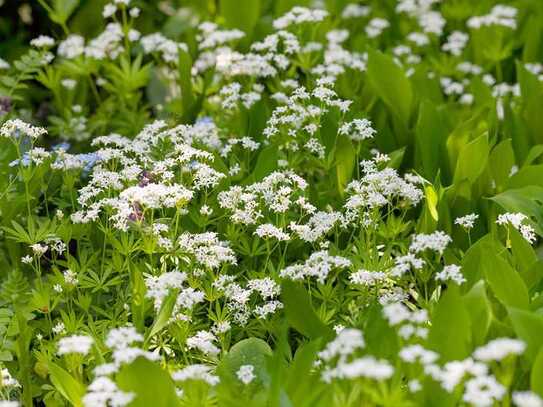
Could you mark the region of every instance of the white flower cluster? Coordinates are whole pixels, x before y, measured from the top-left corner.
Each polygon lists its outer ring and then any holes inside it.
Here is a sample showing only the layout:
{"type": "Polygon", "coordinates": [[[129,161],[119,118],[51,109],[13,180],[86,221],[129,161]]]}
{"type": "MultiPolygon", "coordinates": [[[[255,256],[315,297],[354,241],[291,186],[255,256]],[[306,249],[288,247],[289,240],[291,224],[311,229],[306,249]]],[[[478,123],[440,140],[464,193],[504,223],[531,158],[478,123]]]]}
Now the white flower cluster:
{"type": "Polygon", "coordinates": [[[377,131],[372,127],[372,122],[367,119],[354,119],[353,121],[345,123],[341,126],[339,130],[339,134],[346,135],[352,140],[357,141],[361,141],[367,139],[373,138],[377,131]]]}
{"type": "Polygon", "coordinates": [[[114,381],[104,376],[100,376],[93,380],[87,388],[87,391],[82,400],[84,407],[102,407],[115,406],[120,407],[125,406],[132,402],[135,397],[135,394],[121,391],[117,386],[114,381]]]}
{"type": "Polygon", "coordinates": [[[409,249],[411,252],[418,253],[428,250],[434,251],[442,255],[446,248],[449,243],[452,242],[452,238],[444,232],[440,231],[437,231],[430,234],[417,234],[413,236],[411,245],[410,245],[409,249]]]}
{"type": "Polygon", "coordinates": [[[364,226],[369,227],[374,220],[369,215],[376,210],[383,207],[396,205],[413,206],[417,205],[423,198],[423,192],[413,183],[407,180],[407,177],[403,178],[398,175],[397,171],[392,168],[386,168],[378,171],[376,159],[369,161],[363,161],[361,164],[364,171],[364,175],[361,179],[351,181],[347,186],[346,191],[349,195],[344,206],[347,220],[351,221],[360,218],[362,219],[364,226]]]}
{"type": "Polygon", "coordinates": [[[464,228],[464,229],[469,230],[473,228],[476,221],[479,217],[479,215],[474,213],[470,214],[468,214],[462,217],[459,217],[455,219],[455,224],[459,225],[464,228]]]}
{"type": "Polygon", "coordinates": [[[213,282],[213,286],[223,293],[227,301],[226,305],[231,314],[234,321],[240,325],[245,326],[249,320],[249,316],[253,315],[260,319],[264,319],[283,308],[283,304],[276,299],[280,293],[280,287],[275,281],[268,277],[257,279],[253,279],[248,281],[245,288],[235,281],[235,277],[224,274],[213,282]],[[257,300],[252,294],[257,293],[257,300]]]}
{"type": "Polygon", "coordinates": [[[178,236],[177,245],[181,251],[193,257],[195,263],[208,269],[214,269],[218,268],[223,264],[235,264],[237,263],[234,251],[230,248],[228,243],[219,240],[216,232],[209,232],[198,234],[193,234],[186,232],[178,236]]]}
{"type": "Polygon", "coordinates": [[[396,12],[401,13],[405,13],[417,19],[419,25],[425,33],[438,35],[442,34],[446,21],[438,11],[432,9],[432,6],[441,0],[400,0],[396,7],[396,12]]]}
{"type": "Polygon", "coordinates": [[[467,281],[460,271],[461,270],[460,266],[454,265],[446,265],[442,271],[436,274],[435,279],[444,282],[449,280],[454,282],[459,285],[461,285],[467,281]]]}
{"type": "Polygon", "coordinates": [[[483,346],[476,349],[473,353],[474,358],[483,362],[500,361],[509,355],[519,355],[523,353],[526,347],[525,343],[517,339],[503,338],[499,338],[489,342],[483,346]]]}
{"type": "MultiPolygon", "coordinates": [[[[501,361],[509,355],[519,356],[525,349],[525,344],[518,340],[506,338],[498,338],[478,348],[473,352],[473,356],[463,360],[456,360],[445,363],[442,367],[437,364],[439,357],[437,353],[426,349],[419,344],[415,344],[404,346],[399,354],[401,360],[409,364],[418,364],[422,366],[424,374],[438,382],[444,390],[450,393],[457,392],[458,387],[463,386],[463,401],[473,406],[489,407],[503,398],[506,393],[506,388],[491,375],[487,363],[501,361]]],[[[519,402],[534,400],[533,395],[529,393],[518,393],[519,402]]],[[[395,307],[395,312],[404,314],[399,308],[395,307]]],[[[385,313],[392,317],[393,313],[385,309],[385,313]]],[[[415,386],[414,390],[418,390],[421,386],[415,386]]],[[[392,326],[397,321],[390,321],[392,326]]]]}
{"type": "Polygon", "coordinates": [[[510,6],[498,4],[492,8],[489,14],[480,16],[471,17],[467,22],[467,27],[474,29],[478,29],[485,26],[490,26],[494,25],[507,27],[515,30],[517,25],[516,21],[517,9],[510,6]]]}
{"type": "Polygon", "coordinates": [[[2,386],[2,387],[11,388],[16,388],[21,387],[19,381],[18,383],[17,379],[13,378],[8,369],[4,368],[3,367],[0,371],[0,382],[2,386]]]}
{"type": "Polygon", "coordinates": [[[202,364],[192,364],[194,365],[189,365],[180,370],[178,370],[172,373],[172,377],[174,381],[183,382],[191,380],[202,381],[212,386],[218,385],[219,381],[219,377],[211,373],[213,368],[210,366],[202,364]]]}
{"type": "Polygon", "coordinates": [[[11,120],[7,120],[0,128],[0,137],[11,138],[20,138],[23,136],[27,136],[33,139],[36,139],[43,135],[47,134],[47,130],[43,128],[34,126],[19,119],[15,119],[11,120]]]}
{"type": "MultiPolygon", "coordinates": [[[[327,233],[331,231],[336,226],[341,224],[343,220],[342,214],[338,212],[326,212],[320,211],[312,214],[305,224],[297,224],[293,222],[290,223],[289,228],[302,240],[311,243],[315,242],[325,237],[327,233]]],[[[308,203],[299,199],[302,208],[310,213],[314,212],[314,208],[308,203]]]]}
{"type": "Polygon", "coordinates": [[[523,238],[530,243],[534,243],[536,241],[536,237],[534,228],[530,225],[524,222],[530,218],[522,213],[511,213],[507,212],[509,213],[500,214],[495,222],[499,225],[505,225],[509,224],[519,231],[523,238]]]}
{"type": "Polygon", "coordinates": [[[207,331],[202,330],[197,332],[194,336],[192,336],[187,339],[187,345],[189,349],[197,349],[204,354],[213,356],[219,354],[220,350],[214,343],[217,339],[215,335],[207,331]]]}
{"type": "Polygon", "coordinates": [[[261,181],[244,187],[240,186],[233,186],[229,190],[218,193],[218,202],[221,207],[227,209],[231,212],[230,220],[234,223],[238,224],[253,225],[267,213],[286,213],[294,204],[306,202],[297,200],[308,185],[305,180],[292,172],[273,172],[261,181]]]}
{"type": "Polygon", "coordinates": [[[293,25],[297,25],[307,23],[317,23],[323,21],[328,15],[327,11],[316,9],[310,9],[303,7],[293,7],[290,11],[286,13],[278,19],[274,20],[273,25],[275,29],[285,29],[293,25]]]}
{"type": "Polygon", "coordinates": [[[178,291],[174,307],[172,311],[172,318],[175,319],[180,312],[190,311],[196,305],[204,300],[204,293],[191,287],[186,287],[184,283],[186,282],[187,278],[186,274],[178,271],[171,271],[158,276],[146,276],[145,283],[147,288],[146,297],[153,299],[155,311],[159,311],[165,298],[174,290],[178,291]]]}
{"type": "Polygon", "coordinates": [[[377,285],[383,282],[387,279],[387,274],[383,272],[372,271],[364,270],[358,270],[349,276],[351,283],[371,287],[377,285]]]}
{"type": "Polygon", "coordinates": [[[427,311],[423,309],[417,310],[411,310],[403,304],[399,302],[392,302],[383,306],[383,315],[390,325],[399,327],[398,332],[401,337],[406,340],[412,338],[420,338],[425,339],[428,335],[428,323],[429,319],[427,311]]]}
{"type": "Polygon", "coordinates": [[[105,341],[105,345],[112,350],[112,354],[113,362],[99,365],[94,368],[95,378],[87,388],[87,391],[82,400],[85,407],[125,406],[134,400],[135,394],[122,391],[117,386],[108,376],[117,373],[123,364],[129,364],[135,361],[139,357],[143,357],[153,361],[158,360],[158,354],[145,351],[140,348],[132,346],[133,343],[143,341],[143,336],[137,332],[135,328],[130,326],[126,326],[110,330],[105,341]]]}
{"type": "Polygon", "coordinates": [[[302,264],[297,264],[291,265],[281,270],[280,277],[283,278],[297,281],[306,279],[307,278],[316,278],[319,283],[324,283],[332,271],[351,267],[351,261],[341,256],[332,256],[326,251],[319,251],[311,254],[311,256],[302,264]]]}
{"type": "Polygon", "coordinates": [[[65,337],[61,338],[58,343],[58,349],[57,354],[62,355],[74,353],[83,355],[87,355],[91,348],[94,341],[92,337],[84,335],[72,335],[74,336],[65,337]]]}
{"type": "Polygon", "coordinates": [[[111,222],[118,229],[127,230],[131,222],[143,222],[150,210],[171,208],[178,210],[192,200],[196,191],[215,187],[224,176],[205,163],[214,159],[211,153],[196,149],[186,143],[187,125],[164,130],[165,122],[158,121],[147,126],[132,140],[114,134],[106,137],[99,137],[93,140],[93,146],[104,146],[96,152],[100,158],[99,163],[93,167],[88,184],[80,189],[78,201],[83,209],[71,215],[74,223],[87,223],[97,220],[101,213],[107,213],[111,222]],[[154,158],[153,154],[163,143],[170,143],[170,150],[160,150],[161,156],[154,158]]]}
{"type": "Polygon", "coordinates": [[[362,332],[356,329],[348,328],[340,330],[335,339],[328,343],[324,350],[319,353],[319,357],[327,364],[321,374],[322,380],[328,383],[337,379],[354,379],[362,377],[379,381],[386,380],[392,376],[394,372],[393,366],[385,360],[379,360],[371,356],[356,357],[355,354],[363,349],[365,345],[362,332]]]}

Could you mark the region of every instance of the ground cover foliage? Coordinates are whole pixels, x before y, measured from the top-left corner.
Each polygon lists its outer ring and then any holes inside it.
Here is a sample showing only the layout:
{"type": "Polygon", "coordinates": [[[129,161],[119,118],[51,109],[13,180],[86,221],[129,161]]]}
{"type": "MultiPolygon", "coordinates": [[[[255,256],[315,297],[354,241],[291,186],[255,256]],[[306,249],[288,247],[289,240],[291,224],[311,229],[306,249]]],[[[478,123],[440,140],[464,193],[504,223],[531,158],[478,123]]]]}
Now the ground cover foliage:
{"type": "Polygon", "coordinates": [[[543,3],[538,0],[497,1],[443,0],[294,1],[290,0],[142,1],[41,0],[0,2],[0,395],[0,406],[395,406],[543,406],[543,267],[540,244],[543,233],[543,64],[543,3]]]}

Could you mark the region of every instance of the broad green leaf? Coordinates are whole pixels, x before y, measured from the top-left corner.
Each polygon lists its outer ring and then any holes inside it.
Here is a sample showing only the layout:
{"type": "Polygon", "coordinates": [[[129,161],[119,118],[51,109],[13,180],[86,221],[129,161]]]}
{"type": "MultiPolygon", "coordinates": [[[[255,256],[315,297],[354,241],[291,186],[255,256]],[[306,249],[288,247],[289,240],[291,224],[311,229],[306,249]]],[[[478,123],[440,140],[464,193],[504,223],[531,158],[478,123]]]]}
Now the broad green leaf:
{"type": "Polygon", "coordinates": [[[312,339],[318,338],[322,336],[330,336],[332,332],[319,318],[316,314],[311,304],[309,296],[305,288],[300,284],[287,280],[282,283],[281,296],[284,307],[287,320],[292,327],[304,335],[312,339]]]}
{"type": "Polygon", "coordinates": [[[227,26],[238,28],[242,30],[249,35],[251,34],[259,18],[260,12],[260,0],[220,0],[220,8],[221,14],[225,20],[227,26]]]}
{"type": "Polygon", "coordinates": [[[491,306],[488,299],[484,280],[480,280],[463,297],[470,318],[472,328],[472,338],[474,347],[484,345],[491,322],[492,314],[491,306]]]}
{"type": "Polygon", "coordinates": [[[431,320],[432,324],[429,335],[429,341],[431,348],[440,353],[441,357],[445,361],[462,359],[466,357],[471,353],[472,335],[471,330],[472,330],[470,318],[465,302],[461,296],[457,286],[450,285],[444,293],[436,307],[431,320]]]}
{"type": "Polygon", "coordinates": [[[543,44],[543,29],[539,13],[531,14],[525,25],[524,38],[524,44],[522,52],[523,60],[525,62],[537,61],[541,54],[541,47],[543,44]]]}
{"type": "Polygon", "coordinates": [[[254,366],[254,372],[260,383],[268,385],[270,380],[269,374],[267,370],[267,361],[268,357],[272,356],[272,350],[266,342],[258,338],[248,338],[237,342],[222,359],[219,368],[221,379],[225,379],[229,382],[239,382],[236,375],[237,372],[241,366],[249,364],[254,366]]]}
{"type": "Polygon", "coordinates": [[[527,347],[525,354],[529,360],[534,361],[543,344],[543,335],[541,334],[543,331],[543,316],[537,313],[512,307],[509,307],[508,310],[514,330],[518,337],[526,343],[527,347]]]}
{"type": "Polygon", "coordinates": [[[159,365],[142,357],[138,357],[134,362],[121,368],[120,372],[116,375],[116,380],[119,387],[122,391],[135,393],[135,398],[130,404],[131,407],[146,407],[150,406],[157,407],[172,407],[180,404],[175,391],[175,387],[172,379],[169,373],[159,367],[159,365]]]}
{"type": "Polygon", "coordinates": [[[530,376],[530,387],[532,391],[543,397],[543,347],[541,347],[537,354],[533,364],[530,376]]]}
{"type": "Polygon", "coordinates": [[[494,252],[486,252],[481,259],[481,265],[483,272],[490,287],[495,295],[505,306],[514,307],[521,309],[527,309],[529,305],[529,297],[527,288],[518,272],[511,267],[507,261],[494,252]]]}
{"type": "Polygon", "coordinates": [[[351,141],[346,137],[342,136],[338,136],[336,148],[335,152],[336,170],[337,184],[340,195],[343,195],[345,187],[351,179],[355,164],[355,156],[354,147],[351,141]]]}
{"type": "Polygon", "coordinates": [[[443,153],[445,146],[447,132],[440,114],[433,103],[427,100],[423,100],[420,106],[418,120],[416,126],[416,134],[415,132],[417,154],[422,163],[422,175],[428,179],[432,179],[438,171],[444,165],[443,161],[446,157],[443,153]]]}
{"type": "Polygon", "coordinates": [[[543,89],[540,85],[537,76],[530,72],[521,64],[517,62],[517,76],[521,91],[522,98],[520,99],[521,105],[521,116],[525,123],[529,132],[531,139],[531,144],[541,144],[543,141],[543,115],[540,114],[540,108],[543,102],[543,89]]]}
{"type": "Polygon", "coordinates": [[[274,12],[276,17],[280,16],[291,10],[294,6],[300,6],[309,7],[311,2],[310,0],[276,0],[271,4],[274,4],[274,12]]]}
{"type": "Polygon", "coordinates": [[[55,387],[62,395],[65,398],[74,406],[78,407],[83,405],[81,400],[85,393],[85,386],[77,380],[64,369],[53,362],[49,362],[47,366],[50,374],[51,381],[55,387]]]}
{"type": "Polygon", "coordinates": [[[483,273],[482,262],[488,253],[495,253],[500,250],[500,246],[490,234],[481,238],[470,247],[462,259],[462,272],[467,280],[466,286],[469,288],[484,277],[483,273]]]}
{"type": "Polygon", "coordinates": [[[408,127],[409,120],[411,115],[413,100],[413,93],[411,84],[403,69],[395,63],[391,57],[378,51],[370,50],[368,54],[367,74],[369,82],[377,94],[384,102],[391,111],[398,117],[405,127],[408,127]]]}
{"type": "Polygon", "coordinates": [[[272,172],[277,168],[278,154],[277,147],[272,145],[273,146],[266,147],[261,150],[257,158],[255,166],[253,171],[246,181],[246,183],[251,183],[256,182],[261,180],[272,172]]]}
{"type": "Polygon", "coordinates": [[[389,153],[388,152],[389,160],[387,164],[387,167],[397,169],[400,167],[403,161],[405,155],[406,147],[402,147],[389,153]]]}
{"type": "Polygon", "coordinates": [[[509,229],[509,234],[512,252],[513,254],[513,259],[518,268],[521,275],[529,271],[533,264],[537,262],[538,258],[534,250],[529,242],[521,236],[520,232],[518,232],[515,228],[511,227],[509,229]]]}
{"type": "Polygon", "coordinates": [[[400,347],[399,339],[395,329],[389,325],[388,321],[384,318],[381,306],[377,304],[369,307],[365,312],[365,322],[363,326],[364,337],[368,351],[369,352],[376,357],[392,360],[396,358],[400,347]]]}
{"type": "Polygon", "coordinates": [[[531,148],[523,163],[523,167],[530,165],[540,157],[543,153],[543,145],[536,145],[531,148]]]}
{"type": "Polygon", "coordinates": [[[497,187],[501,190],[505,186],[509,179],[511,170],[515,163],[515,159],[511,141],[510,139],[506,139],[497,145],[491,152],[489,160],[489,169],[497,187]]]}
{"type": "Polygon", "coordinates": [[[319,341],[312,341],[299,347],[289,368],[288,373],[288,379],[286,382],[287,391],[291,399],[296,402],[298,398],[302,400],[306,398],[311,389],[307,388],[311,383],[311,381],[307,380],[300,381],[299,378],[302,377],[306,378],[310,376],[320,347],[319,341]]]}
{"type": "Polygon", "coordinates": [[[506,186],[510,189],[516,189],[528,186],[536,186],[543,187],[543,177],[540,176],[543,170],[543,165],[539,164],[540,165],[529,165],[525,166],[518,171],[509,178],[506,186]]]}
{"type": "Polygon", "coordinates": [[[456,184],[466,179],[473,183],[481,175],[485,168],[487,163],[490,149],[487,134],[484,134],[465,145],[460,151],[456,165],[456,169],[454,175],[454,183],[456,184]]]}
{"type": "Polygon", "coordinates": [[[192,65],[192,61],[190,55],[184,50],[180,48],[178,51],[179,56],[178,61],[179,86],[181,90],[181,98],[183,109],[183,120],[188,123],[192,122],[197,112],[194,111],[195,103],[195,98],[192,83],[191,71],[192,65]]]}

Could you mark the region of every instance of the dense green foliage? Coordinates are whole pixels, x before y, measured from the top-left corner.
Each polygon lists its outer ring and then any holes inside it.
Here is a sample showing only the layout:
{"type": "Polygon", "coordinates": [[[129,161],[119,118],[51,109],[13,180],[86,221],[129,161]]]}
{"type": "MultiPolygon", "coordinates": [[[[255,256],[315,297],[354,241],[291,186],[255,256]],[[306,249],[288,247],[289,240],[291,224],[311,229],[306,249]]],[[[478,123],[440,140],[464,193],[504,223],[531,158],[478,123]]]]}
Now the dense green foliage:
{"type": "Polygon", "coordinates": [[[1,406],[338,406],[543,406],[543,116],[543,3],[539,0],[368,0],[364,1],[222,0],[209,1],[75,0],[0,1],[0,386],[1,406]]]}

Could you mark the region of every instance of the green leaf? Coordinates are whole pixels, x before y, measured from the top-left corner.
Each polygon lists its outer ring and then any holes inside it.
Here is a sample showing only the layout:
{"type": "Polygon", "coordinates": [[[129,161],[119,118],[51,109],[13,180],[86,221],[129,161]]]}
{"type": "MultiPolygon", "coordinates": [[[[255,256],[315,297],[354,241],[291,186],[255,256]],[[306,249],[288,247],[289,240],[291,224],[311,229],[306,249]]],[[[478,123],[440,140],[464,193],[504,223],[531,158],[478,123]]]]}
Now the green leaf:
{"type": "Polygon", "coordinates": [[[146,337],[146,341],[150,340],[150,339],[164,328],[168,324],[178,297],[178,290],[172,290],[164,300],[159,311],[157,316],[146,337]]]}
{"type": "Polygon", "coordinates": [[[225,20],[227,26],[238,28],[242,30],[249,35],[253,32],[255,26],[259,18],[260,12],[260,0],[220,0],[220,6],[221,14],[225,20]]]}
{"type": "Polygon", "coordinates": [[[287,320],[291,326],[307,337],[314,339],[324,336],[329,336],[333,335],[332,331],[322,322],[316,314],[311,304],[309,296],[305,288],[300,284],[287,280],[282,283],[281,296],[284,307],[287,320]]]}
{"type": "Polygon", "coordinates": [[[413,105],[413,93],[411,84],[403,69],[395,63],[391,57],[378,51],[369,50],[368,55],[367,73],[368,79],[372,87],[378,95],[392,112],[398,117],[406,128],[408,125],[413,105]]]}
{"type": "Polygon", "coordinates": [[[512,252],[513,254],[513,259],[518,268],[521,275],[528,272],[535,262],[536,263],[538,260],[537,256],[531,245],[527,240],[523,238],[519,231],[512,227],[509,230],[509,234],[512,252]]]}
{"type": "Polygon", "coordinates": [[[431,346],[435,351],[439,352],[444,361],[456,360],[463,359],[471,353],[471,348],[472,338],[470,317],[465,303],[460,295],[458,286],[450,285],[441,298],[432,317],[432,324],[429,335],[429,342],[431,346]]]}
{"type": "Polygon", "coordinates": [[[192,84],[192,78],[191,74],[192,62],[190,55],[183,49],[179,48],[178,52],[179,54],[178,66],[179,80],[179,86],[181,90],[181,98],[183,109],[183,118],[186,123],[191,123],[195,117],[197,112],[194,111],[195,103],[195,99],[192,84]]]}
{"type": "Polygon", "coordinates": [[[428,208],[429,212],[434,220],[437,222],[439,219],[439,217],[437,209],[438,200],[438,196],[433,186],[429,185],[424,188],[425,192],[426,202],[426,207],[428,208]]]}
{"type": "Polygon", "coordinates": [[[257,377],[259,382],[268,386],[270,379],[267,369],[267,360],[272,354],[272,350],[266,342],[258,338],[248,338],[237,342],[222,359],[219,368],[221,379],[226,379],[227,381],[241,384],[237,378],[236,374],[241,366],[249,364],[254,366],[254,372],[257,377]]]}
{"type": "Polygon", "coordinates": [[[297,393],[299,388],[298,378],[308,376],[313,368],[320,346],[320,341],[317,340],[301,345],[296,352],[292,363],[289,369],[289,380],[287,380],[287,389],[289,393],[297,393]]]}
{"type": "Polygon", "coordinates": [[[491,324],[492,312],[490,303],[486,294],[486,289],[484,280],[481,280],[473,286],[469,292],[464,295],[464,302],[469,313],[472,328],[472,340],[474,346],[480,346],[484,344],[491,324]]]}
{"type": "Polygon", "coordinates": [[[428,179],[432,179],[442,166],[445,156],[443,153],[447,135],[447,130],[441,117],[434,104],[427,100],[423,100],[420,106],[419,115],[416,127],[416,147],[418,156],[422,163],[422,175],[428,179]]]}
{"type": "Polygon", "coordinates": [[[530,378],[530,386],[532,391],[543,397],[543,347],[541,347],[533,363],[530,378]]]}
{"type": "Polygon", "coordinates": [[[383,317],[382,307],[378,303],[369,307],[365,313],[365,318],[366,320],[363,327],[365,341],[368,351],[374,356],[380,358],[385,358],[389,360],[394,360],[397,356],[400,348],[399,339],[395,329],[389,325],[388,321],[383,317]]]}
{"type": "Polygon", "coordinates": [[[251,183],[256,182],[261,180],[272,172],[277,169],[278,153],[277,147],[273,145],[262,149],[259,154],[252,174],[248,177],[244,183],[251,183]]]}
{"type": "Polygon", "coordinates": [[[518,337],[526,343],[527,347],[525,354],[530,361],[534,361],[543,344],[543,335],[540,334],[543,332],[543,316],[530,311],[520,309],[509,306],[508,310],[514,330],[518,337]]]}
{"type": "Polygon", "coordinates": [[[489,168],[496,185],[499,189],[503,189],[510,177],[511,170],[515,163],[515,159],[511,139],[506,139],[497,145],[491,152],[489,160],[489,168]]]}
{"type": "Polygon", "coordinates": [[[346,185],[351,179],[355,164],[355,155],[354,146],[349,138],[342,136],[338,136],[336,148],[335,152],[337,184],[340,195],[343,195],[346,185]]]}
{"type": "Polygon", "coordinates": [[[529,297],[527,288],[519,274],[510,266],[508,262],[501,257],[495,252],[486,252],[481,259],[481,266],[483,273],[486,277],[488,283],[496,297],[506,306],[523,309],[527,309],[529,305],[529,297]]]}
{"type": "Polygon", "coordinates": [[[64,24],[69,18],[75,10],[79,4],[79,0],[54,0],[54,14],[57,19],[58,24],[64,24]]]}
{"type": "Polygon", "coordinates": [[[536,145],[531,148],[523,163],[523,167],[526,166],[530,165],[540,157],[543,153],[543,145],[536,145]]]}
{"type": "Polygon", "coordinates": [[[467,179],[470,183],[474,183],[477,178],[481,175],[485,168],[487,163],[490,149],[487,134],[483,134],[465,145],[460,151],[456,164],[456,169],[454,175],[454,183],[457,184],[462,181],[467,179]]]}
{"type": "Polygon", "coordinates": [[[119,388],[124,391],[135,393],[135,398],[130,404],[131,407],[146,407],[150,406],[157,407],[162,407],[179,406],[179,401],[175,391],[175,387],[173,381],[168,373],[156,364],[143,357],[138,357],[134,362],[123,367],[116,377],[119,388]]]}
{"type": "Polygon", "coordinates": [[[463,274],[467,280],[466,287],[472,287],[477,282],[483,278],[482,260],[487,256],[487,253],[495,253],[499,251],[501,247],[495,239],[489,234],[488,234],[477,241],[469,248],[462,259],[461,269],[463,274]]]}
{"type": "Polygon", "coordinates": [[[541,176],[543,169],[543,165],[539,164],[540,165],[527,165],[522,168],[508,179],[507,186],[510,189],[516,189],[528,186],[536,186],[543,187],[543,179],[541,176]]]}
{"type": "Polygon", "coordinates": [[[85,386],[79,382],[64,369],[53,362],[49,362],[48,365],[51,381],[55,387],[62,395],[66,399],[75,406],[78,407],[83,405],[81,400],[85,393],[85,386]]]}

